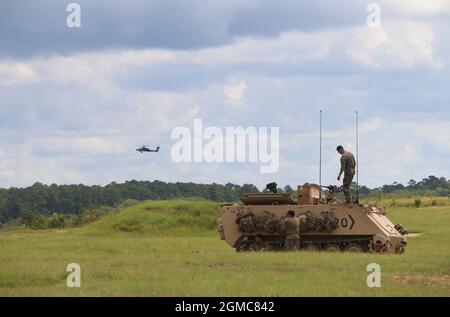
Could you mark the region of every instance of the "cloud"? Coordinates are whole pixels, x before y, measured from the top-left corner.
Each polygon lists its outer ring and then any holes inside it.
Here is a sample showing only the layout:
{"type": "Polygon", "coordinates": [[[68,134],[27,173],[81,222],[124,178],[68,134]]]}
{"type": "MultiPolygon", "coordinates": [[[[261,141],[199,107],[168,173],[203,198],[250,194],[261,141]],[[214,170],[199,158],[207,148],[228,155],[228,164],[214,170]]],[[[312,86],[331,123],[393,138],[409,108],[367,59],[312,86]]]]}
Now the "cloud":
{"type": "Polygon", "coordinates": [[[127,150],[126,141],[128,140],[120,137],[96,136],[83,137],[79,136],[52,136],[50,137],[37,138],[30,140],[33,153],[42,156],[50,156],[54,157],[59,155],[68,156],[100,156],[109,155],[111,156],[125,154],[127,150]]]}
{"type": "Polygon", "coordinates": [[[8,65],[4,65],[0,64],[0,85],[7,85],[22,84],[31,82],[37,80],[37,76],[33,69],[30,65],[23,63],[12,63],[8,65]]]}
{"type": "Polygon", "coordinates": [[[0,177],[6,179],[11,179],[14,177],[13,168],[14,170],[15,160],[12,158],[10,158],[5,155],[5,152],[0,149],[0,177]]]}
{"type": "Polygon", "coordinates": [[[131,6],[119,0],[100,0],[96,1],[82,0],[77,1],[81,8],[81,28],[68,28],[65,23],[67,15],[65,2],[48,0],[36,0],[31,3],[25,0],[4,0],[0,12],[0,37],[2,41],[0,48],[0,55],[12,57],[25,57],[56,54],[71,55],[88,51],[131,49],[169,49],[180,50],[216,47],[230,44],[242,37],[276,37],[283,33],[293,31],[310,32],[338,26],[350,26],[365,21],[365,4],[355,0],[347,0],[345,4],[332,4],[328,1],[321,0],[316,2],[287,0],[281,1],[251,0],[252,1],[220,0],[206,4],[201,0],[154,0],[150,1],[136,0],[131,6]]]}
{"type": "MultiPolygon", "coordinates": [[[[335,30],[364,26],[367,16],[366,6],[372,1],[349,0],[334,2],[323,0],[310,1],[302,0],[251,0],[247,1],[229,0],[219,0],[207,4],[202,0],[187,0],[183,1],[171,0],[137,0],[131,5],[118,0],[77,0],[81,8],[81,28],[67,28],[66,23],[68,2],[49,0],[36,0],[31,2],[24,0],[4,0],[1,5],[0,16],[0,56],[17,57],[47,56],[55,54],[70,55],[86,52],[129,49],[137,50],[154,49],[184,50],[216,47],[228,45],[244,37],[272,38],[284,33],[293,32],[312,33],[327,30],[335,30]]],[[[382,11],[382,21],[400,19],[431,19],[438,16],[448,16],[450,5],[448,0],[415,0],[406,2],[401,0],[379,0],[382,11]]]]}
{"type": "Polygon", "coordinates": [[[113,94],[114,86],[147,90],[164,91],[180,91],[193,89],[214,83],[223,82],[225,78],[229,77],[234,68],[243,66],[258,69],[260,65],[271,65],[275,67],[282,65],[300,66],[305,64],[309,61],[323,60],[329,55],[332,44],[332,34],[328,32],[321,34],[307,34],[299,32],[282,33],[279,37],[268,39],[244,38],[230,44],[214,48],[178,51],[164,49],[118,50],[74,54],[69,56],[61,56],[37,57],[31,60],[17,62],[10,59],[0,59],[0,85],[13,83],[18,84],[25,84],[33,82],[51,82],[58,85],[62,83],[83,84],[88,81],[91,87],[97,87],[105,91],[101,95],[113,94]]]}
{"type": "Polygon", "coordinates": [[[308,1],[288,0],[283,1],[271,0],[265,0],[261,1],[252,1],[248,7],[240,8],[236,11],[229,25],[229,30],[231,34],[244,35],[275,36],[287,31],[297,30],[306,32],[341,27],[353,26],[358,24],[365,20],[366,12],[366,5],[365,1],[351,0],[336,2],[332,2],[324,0],[317,0],[313,2],[308,1]]]}
{"type": "Polygon", "coordinates": [[[311,34],[300,32],[285,32],[276,37],[267,39],[262,39],[251,37],[244,37],[228,45],[214,48],[207,48],[200,50],[195,54],[191,54],[187,53],[188,58],[197,63],[211,65],[220,64],[224,65],[247,64],[299,64],[314,60],[320,60],[326,58],[330,52],[331,44],[329,40],[333,37],[333,32],[327,32],[316,34],[311,34]]]}
{"type": "Polygon", "coordinates": [[[450,14],[450,0],[430,0],[426,1],[416,0],[410,0],[406,2],[403,0],[380,0],[376,2],[382,7],[382,12],[386,11],[391,14],[402,15],[412,17],[431,17],[437,15],[446,14],[450,14]]]}
{"type": "Polygon", "coordinates": [[[226,103],[234,104],[236,103],[240,103],[245,92],[247,88],[247,86],[244,81],[237,82],[239,83],[224,86],[224,94],[226,98],[226,103]]]}
{"type": "Polygon", "coordinates": [[[410,164],[414,163],[418,156],[417,150],[416,149],[413,145],[409,144],[406,144],[400,149],[399,154],[397,157],[402,163],[403,164],[410,164]]]}
{"type": "MultiPolygon", "coordinates": [[[[265,39],[250,37],[243,37],[229,44],[212,48],[189,50],[148,49],[138,50],[127,49],[75,54],[68,56],[39,57],[29,61],[5,59],[0,60],[0,84],[24,84],[39,81],[68,82],[81,83],[88,80],[94,85],[102,85],[106,92],[110,89],[112,84],[133,88],[158,91],[195,89],[233,76],[236,71],[242,70],[284,77],[305,73],[331,74],[338,72],[354,73],[369,69],[393,71],[393,70],[436,69],[444,67],[449,61],[442,60],[445,47],[437,51],[434,45],[436,35],[433,28],[430,24],[423,22],[401,21],[387,24],[380,29],[363,27],[333,31],[322,31],[307,33],[295,31],[282,33],[277,37],[265,39]]],[[[341,90],[341,94],[354,94],[355,90],[341,90]]],[[[447,33],[440,29],[440,37],[447,33]]]]}
{"type": "Polygon", "coordinates": [[[334,184],[339,160],[334,148],[340,143],[354,152],[355,134],[354,110],[360,110],[360,134],[361,182],[370,186],[422,177],[432,174],[449,175],[450,134],[449,91],[449,29],[446,7],[432,2],[422,16],[417,2],[412,3],[412,9],[382,2],[382,29],[366,28],[366,2],[348,1],[343,3],[286,1],[218,1],[213,4],[197,1],[138,2],[133,6],[110,2],[99,10],[104,2],[82,2],[82,30],[52,29],[52,24],[65,21],[65,6],[59,3],[50,9],[51,2],[37,1],[31,4],[5,1],[0,12],[0,144],[0,186],[29,185],[36,181],[63,183],[83,182],[94,185],[131,179],[159,179],[173,181],[256,183],[261,186],[273,180],[283,185],[317,181],[319,109],[324,111],[324,182],[334,184]],[[280,127],[280,170],[274,175],[259,175],[259,164],[175,164],[170,159],[171,130],[179,126],[191,127],[194,118],[202,118],[206,126],[280,127]],[[158,155],[139,155],[134,148],[143,144],[162,146],[158,155]]]}
{"type": "Polygon", "coordinates": [[[0,48],[0,55],[28,57],[37,55],[62,54],[72,54],[85,51],[131,48],[135,49],[152,48],[187,49],[218,45],[228,42],[230,38],[226,31],[233,10],[246,5],[239,1],[214,1],[214,4],[206,4],[200,0],[189,0],[180,2],[176,0],[154,0],[150,1],[136,0],[131,5],[118,0],[99,0],[94,2],[89,0],[77,0],[81,8],[81,28],[68,28],[66,24],[66,7],[69,2],[46,0],[36,0],[31,3],[25,0],[6,0],[1,3],[0,18],[0,37],[2,41],[0,48]]]}
{"type": "Polygon", "coordinates": [[[382,69],[412,69],[418,66],[430,66],[434,68],[438,68],[442,66],[440,61],[434,55],[434,49],[433,44],[434,38],[434,34],[432,26],[424,22],[414,22],[407,21],[393,23],[387,22],[380,28],[372,28],[362,27],[358,28],[347,48],[348,55],[356,61],[367,67],[382,69]]]}

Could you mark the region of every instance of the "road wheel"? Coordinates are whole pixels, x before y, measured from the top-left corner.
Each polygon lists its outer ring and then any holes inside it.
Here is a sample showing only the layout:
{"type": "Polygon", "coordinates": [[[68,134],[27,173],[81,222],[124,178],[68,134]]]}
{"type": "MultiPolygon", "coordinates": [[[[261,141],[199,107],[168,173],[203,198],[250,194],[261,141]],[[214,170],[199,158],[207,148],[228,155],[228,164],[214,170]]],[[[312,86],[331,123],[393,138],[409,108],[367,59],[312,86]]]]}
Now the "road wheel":
{"type": "Polygon", "coordinates": [[[364,251],[363,250],[361,246],[361,245],[354,243],[352,243],[348,245],[345,249],[346,252],[360,253],[364,251]]]}
{"type": "Polygon", "coordinates": [[[312,243],[307,243],[303,248],[303,250],[308,251],[319,251],[319,248],[316,244],[312,243]]]}
{"type": "Polygon", "coordinates": [[[328,252],[340,252],[340,248],[337,244],[331,243],[325,246],[324,250],[328,252]]]}

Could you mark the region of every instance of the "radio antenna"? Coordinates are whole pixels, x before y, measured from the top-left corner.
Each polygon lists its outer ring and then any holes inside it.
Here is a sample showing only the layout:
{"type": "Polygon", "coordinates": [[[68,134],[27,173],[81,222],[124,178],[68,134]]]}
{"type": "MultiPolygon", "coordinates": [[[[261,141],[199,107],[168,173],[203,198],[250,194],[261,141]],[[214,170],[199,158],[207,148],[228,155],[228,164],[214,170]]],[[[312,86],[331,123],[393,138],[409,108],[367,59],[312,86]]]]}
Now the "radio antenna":
{"type": "Polygon", "coordinates": [[[356,110],[356,203],[360,204],[359,203],[359,152],[358,145],[359,141],[358,128],[358,110],[356,110]]]}
{"type": "Polygon", "coordinates": [[[322,167],[322,110],[320,110],[320,128],[319,139],[320,137],[319,146],[319,187],[320,185],[319,193],[319,197],[321,200],[322,196],[322,185],[321,181],[322,167]]]}

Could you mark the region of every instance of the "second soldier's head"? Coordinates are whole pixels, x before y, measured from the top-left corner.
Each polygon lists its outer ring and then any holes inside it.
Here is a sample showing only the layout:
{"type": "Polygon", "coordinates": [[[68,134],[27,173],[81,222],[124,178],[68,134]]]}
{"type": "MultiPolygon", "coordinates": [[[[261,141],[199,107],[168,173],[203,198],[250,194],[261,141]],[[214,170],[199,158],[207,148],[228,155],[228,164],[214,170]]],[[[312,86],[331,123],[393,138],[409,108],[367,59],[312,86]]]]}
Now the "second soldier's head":
{"type": "Polygon", "coordinates": [[[287,217],[294,217],[295,216],[295,212],[291,210],[289,210],[286,214],[287,217]]]}

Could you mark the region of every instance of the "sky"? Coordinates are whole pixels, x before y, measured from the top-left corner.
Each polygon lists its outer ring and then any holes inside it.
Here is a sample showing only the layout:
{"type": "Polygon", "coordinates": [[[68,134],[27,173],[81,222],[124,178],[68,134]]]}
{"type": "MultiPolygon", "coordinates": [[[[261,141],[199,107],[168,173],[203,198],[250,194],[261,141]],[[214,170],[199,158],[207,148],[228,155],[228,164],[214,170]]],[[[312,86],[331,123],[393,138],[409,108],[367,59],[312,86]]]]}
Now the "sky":
{"type": "Polygon", "coordinates": [[[105,184],[130,180],[158,180],[176,182],[257,184],[260,188],[273,180],[282,186],[318,182],[319,166],[319,111],[323,110],[322,184],[336,184],[340,158],[335,150],[338,143],[355,152],[355,110],[359,110],[359,182],[370,187],[423,178],[429,175],[450,177],[450,0],[316,1],[284,0],[204,0],[100,1],[79,0],[81,27],[67,27],[67,5],[72,1],[50,0],[2,0],[0,4],[0,187],[29,186],[36,182],[48,184],[105,184]],[[170,154],[175,141],[170,136],[176,127],[193,128],[194,119],[201,119],[205,127],[279,127],[279,168],[274,174],[260,173],[260,163],[175,162],[170,154]],[[159,153],[139,153],[134,150],[143,144],[162,147],[159,153]],[[378,25],[368,24],[373,13],[378,13],[378,25]],[[369,9],[374,2],[379,11],[369,9]]]}

